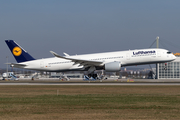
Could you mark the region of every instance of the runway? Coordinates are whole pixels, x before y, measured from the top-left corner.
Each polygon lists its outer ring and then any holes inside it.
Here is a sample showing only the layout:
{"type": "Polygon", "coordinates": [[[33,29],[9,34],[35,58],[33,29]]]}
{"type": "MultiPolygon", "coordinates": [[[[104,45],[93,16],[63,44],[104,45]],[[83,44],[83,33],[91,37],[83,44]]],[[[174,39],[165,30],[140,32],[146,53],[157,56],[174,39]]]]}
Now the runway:
{"type": "Polygon", "coordinates": [[[78,78],[71,79],[68,81],[64,81],[57,79],[47,78],[49,79],[38,79],[34,80],[28,79],[19,79],[18,81],[8,80],[7,81],[3,80],[0,81],[0,85],[71,85],[94,85],[99,86],[103,85],[108,86],[108,85],[128,86],[147,86],[154,85],[152,86],[159,85],[180,85],[180,79],[147,79],[111,79],[105,80],[99,81],[101,80],[91,81],[83,81],[83,79],[76,79],[78,78]]]}
{"type": "Polygon", "coordinates": [[[170,82],[166,83],[71,83],[73,82],[69,83],[62,83],[64,82],[60,83],[61,82],[56,83],[52,82],[44,83],[23,83],[17,82],[19,83],[0,83],[0,85],[58,85],[62,86],[64,85],[69,86],[67,85],[72,86],[76,85],[74,86],[82,85],[89,86],[87,85],[100,86],[180,86],[180,83],[168,83],[170,82]]]}

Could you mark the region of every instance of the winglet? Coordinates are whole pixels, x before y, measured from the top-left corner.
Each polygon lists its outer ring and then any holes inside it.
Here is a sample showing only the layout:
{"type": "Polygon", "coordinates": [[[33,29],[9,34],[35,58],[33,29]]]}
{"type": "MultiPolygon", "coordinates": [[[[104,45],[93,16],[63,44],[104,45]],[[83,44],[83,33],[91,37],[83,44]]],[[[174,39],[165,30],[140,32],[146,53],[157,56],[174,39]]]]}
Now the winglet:
{"type": "Polygon", "coordinates": [[[68,56],[70,55],[64,52],[63,54],[66,56],[68,56]]]}
{"type": "Polygon", "coordinates": [[[61,56],[56,53],[52,51],[49,52],[52,54],[56,57],[66,59],[65,57],[61,56]]]}

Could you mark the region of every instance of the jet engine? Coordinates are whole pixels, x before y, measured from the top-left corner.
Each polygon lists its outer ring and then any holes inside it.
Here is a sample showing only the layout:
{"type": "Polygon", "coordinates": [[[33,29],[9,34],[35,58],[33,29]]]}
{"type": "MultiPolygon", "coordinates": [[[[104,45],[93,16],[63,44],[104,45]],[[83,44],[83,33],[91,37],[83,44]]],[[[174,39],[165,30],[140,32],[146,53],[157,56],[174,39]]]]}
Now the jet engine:
{"type": "Polygon", "coordinates": [[[116,72],[121,70],[121,63],[116,61],[107,63],[104,65],[105,71],[110,72],[116,72]]]}

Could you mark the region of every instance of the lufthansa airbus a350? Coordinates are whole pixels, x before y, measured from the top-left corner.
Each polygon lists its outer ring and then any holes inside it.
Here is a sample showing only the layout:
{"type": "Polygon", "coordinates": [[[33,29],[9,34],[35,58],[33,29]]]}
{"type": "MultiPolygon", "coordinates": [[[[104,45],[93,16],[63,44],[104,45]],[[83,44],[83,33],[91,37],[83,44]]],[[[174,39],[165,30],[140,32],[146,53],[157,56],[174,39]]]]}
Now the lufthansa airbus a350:
{"type": "Polygon", "coordinates": [[[10,63],[8,64],[15,66],[13,67],[28,69],[33,70],[46,71],[53,72],[74,71],[87,71],[89,72],[89,76],[98,76],[93,72],[96,70],[103,70],[107,71],[116,72],[121,70],[121,67],[135,65],[151,64],[158,63],[167,62],[175,60],[176,58],[172,53],[165,49],[159,49],[155,48],[151,49],[142,49],[123,51],[109,52],[101,53],[89,54],[77,55],[73,55],[71,56],[66,53],[63,54],[66,56],[61,56],[56,53],[52,51],[49,51],[56,57],[41,59],[35,59],[26,51],[13,40],[5,40],[5,41],[16,60],[18,62],[16,63],[10,63]]]}

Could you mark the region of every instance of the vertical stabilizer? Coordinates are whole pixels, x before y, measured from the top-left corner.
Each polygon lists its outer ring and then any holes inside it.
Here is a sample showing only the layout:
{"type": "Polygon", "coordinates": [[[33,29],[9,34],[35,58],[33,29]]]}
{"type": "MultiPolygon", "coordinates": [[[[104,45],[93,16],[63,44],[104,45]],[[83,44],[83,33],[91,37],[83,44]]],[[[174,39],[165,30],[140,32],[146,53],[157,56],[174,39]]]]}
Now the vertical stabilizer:
{"type": "Polygon", "coordinates": [[[33,57],[20,46],[13,40],[5,40],[5,41],[13,55],[18,63],[23,62],[34,60],[35,60],[33,57]]]}

